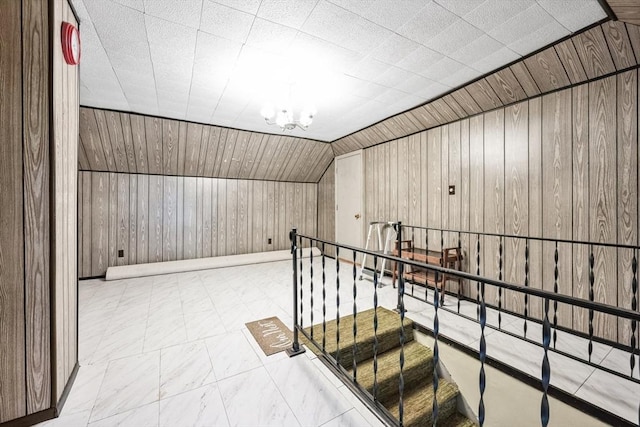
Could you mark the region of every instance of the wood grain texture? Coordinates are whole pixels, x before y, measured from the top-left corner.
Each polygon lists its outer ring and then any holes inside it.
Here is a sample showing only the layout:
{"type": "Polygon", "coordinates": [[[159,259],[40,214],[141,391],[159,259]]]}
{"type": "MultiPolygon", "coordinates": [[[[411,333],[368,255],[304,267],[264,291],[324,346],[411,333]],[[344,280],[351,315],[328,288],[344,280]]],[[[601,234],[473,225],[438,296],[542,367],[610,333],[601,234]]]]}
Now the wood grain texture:
{"type": "Polygon", "coordinates": [[[483,206],[484,190],[484,116],[480,115],[470,119],[470,161],[469,165],[470,177],[470,231],[482,232],[484,228],[484,210],[483,206]]]}
{"type": "Polygon", "coordinates": [[[599,26],[591,29],[574,37],[574,44],[583,65],[588,78],[591,79],[616,71],[602,28],[599,26]]]}
{"type": "MultiPolygon", "coordinates": [[[[638,127],[638,74],[636,69],[617,76],[617,163],[617,242],[621,244],[638,245],[637,219],[638,215],[638,127]]],[[[617,305],[627,308],[631,308],[633,275],[632,266],[634,251],[629,249],[619,249],[617,254],[618,274],[617,305]]],[[[631,322],[618,319],[618,341],[625,343],[630,342],[631,334],[631,322]]]]}
{"type": "MultiPolygon", "coordinates": [[[[565,90],[542,97],[542,129],[543,211],[543,237],[549,238],[570,239],[572,232],[572,178],[571,174],[572,154],[571,125],[571,90],[565,90]]],[[[559,267],[558,292],[563,294],[572,295],[571,281],[572,277],[572,246],[559,245],[559,267]]],[[[554,255],[555,248],[553,242],[544,242],[543,247],[543,289],[554,291],[554,272],[555,268],[554,255]]],[[[559,325],[571,327],[573,314],[571,308],[561,304],[557,313],[559,325]]]]}
{"type": "Polygon", "coordinates": [[[527,95],[510,68],[506,68],[487,76],[486,80],[500,99],[501,102],[505,105],[525,99],[527,95]]]}
{"type": "Polygon", "coordinates": [[[555,45],[556,52],[562,63],[569,79],[573,84],[585,81],[587,77],[577,52],[574,45],[573,40],[569,39],[555,45]]]}
{"type": "Polygon", "coordinates": [[[23,147],[22,134],[23,130],[22,115],[23,110],[21,72],[22,68],[21,45],[21,2],[2,2],[0,6],[0,45],[4,48],[0,57],[0,89],[3,95],[3,107],[0,111],[0,137],[3,142],[0,146],[0,192],[2,199],[2,208],[0,212],[0,300],[0,341],[2,345],[0,352],[0,423],[26,415],[27,392],[25,381],[26,366],[25,349],[24,241],[23,232],[23,147]],[[4,108],[4,104],[12,107],[4,108]]]}
{"type": "Polygon", "coordinates": [[[640,63],[640,25],[638,24],[634,25],[634,24],[627,23],[625,24],[636,60],[636,64],[640,63]]]}
{"type": "MultiPolygon", "coordinates": [[[[149,195],[149,175],[137,175],[137,196],[136,200],[137,206],[137,219],[136,223],[137,235],[136,244],[137,250],[136,263],[145,263],[149,262],[148,258],[149,254],[149,195]]],[[[94,275],[98,275],[97,271],[106,271],[102,268],[94,270],[94,275]]]]}
{"type": "MultiPolygon", "coordinates": [[[[441,228],[445,229],[449,229],[449,217],[448,213],[449,207],[449,197],[448,190],[449,180],[448,176],[449,172],[449,162],[448,158],[449,154],[449,126],[445,125],[440,128],[441,136],[440,163],[441,161],[441,201],[440,199],[442,213],[441,216],[441,228]]],[[[444,244],[448,246],[448,240],[444,238],[444,244]]]]}
{"type": "MultiPolygon", "coordinates": [[[[615,95],[616,81],[615,76],[589,83],[589,147],[590,181],[589,189],[590,199],[589,207],[591,215],[589,240],[593,242],[615,243],[617,234],[616,225],[616,145],[616,110],[615,95]]],[[[616,304],[616,287],[609,284],[616,283],[617,276],[616,253],[615,249],[594,246],[595,265],[594,270],[595,282],[594,286],[595,300],[603,303],[616,304]]],[[[607,316],[596,314],[594,321],[596,334],[613,340],[617,338],[616,320],[607,316]]]]}
{"type": "MultiPolygon", "coordinates": [[[[528,189],[529,197],[529,236],[542,237],[543,233],[543,192],[542,145],[542,98],[538,97],[528,101],[529,119],[529,148],[528,153],[529,159],[528,163],[529,175],[528,189]]],[[[530,286],[539,289],[543,289],[542,268],[542,243],[537,241],[529,241],[530,251],[530,286]]],[[[542,302],[540,298],[529,298],[529,315],[538,319],[542,319],[542,302]]]]}
{"type": "Polygon", "coordinates": [[[603,24],[602,26],[606,41],[614,64],[617,70],[622,70],[637,64],[637,63],[625,24],[619,21],[610,21],[603,24]]]}
{"type": "MultiPolygon", "coordinates": [[[[585,241],[589,240],[589,145],[589,123],[588,118],[589,100],[588,85],[581,85],[572,89],[573,161],[573,229],[572,238],[576,240],[585,241]]],[[[589,295],[589,247],[582,245],[574,245],[573,250],[573,297],[588,299],[589,295]]],[[[588,333],[588,310],[575,308],[573,314],[573,327],[577,330],[588,333]]]]}
{"type": "Polygon", "coordinates": [[[500,99],[486,79],[481,79],[467,86],[466,88],[468,92],[473,98],[476,103],[481,107],[483,111],[486,111],[503,105],[500,99]]]}
{"type": "MultiPolygon", "coordinates": [[[[440,228],[442,223],[442,178],[441,159],[442,133],[440,128],[438,128],[427,132],[427,147],[428,151],[427,156],[428,160],[427,171],[427,184],[429,188],[428,196],[423,202],[423,208],[428,212],[427,219],[429,227],[440,228]]],[[[430,231],[428,236],[429,242],[429,248],[436,249],[440,249],[440,233],[430,231]]]]}
{"type": "Polygon", "coordinates": [[[569,85],[570,81],[561,62],[555,49],[551,47],[524,60],[524,63],[537,85],[543,93],[569,85]]]}
{"type": "MultiPolygon", "coordinates": [[[[329,144],[313,140],[282,135],[274,135],[146,116],[82,107],[80,125],[80,149],[83,154],[79,159],[80,170],[142,173],[187,176],[198,176],[245,179],[264,179],[294,182],[317,182],[333,158],[333,152],[329,144]]],[[[417,129],[415,124],[410,128],[417,129]]]]}
{"type": "Polygon", "coordinates": [[[468,116],[480,113],[482,111],[481,107],[477,104],[473,98],[465,88],[462,88],[450,94],[465,111],[468,116]]]}
{"type": "Polygon", "coordinates": [[[149,195],[148,199],[149,203],[148,207],[149,217],[149,232],[148,236],[149,248],[148,262],[161,262],[163,259],[163,211],[164,197],[163,176],[149,176],[149,195]]]}
{"type": "Polygon", "coordinates": [[[163,177],[164,196],[163,201],[163,236],[162,253],[163,261],[172,261],[177,259],[177,215],[178,189],[179,182],[182,183],[182,178],[172,177],[163,177]]]}
{"type": "Polygon", "coordinates": [[[640,6],[633,0],[609,0],[608,3],[616,15],[617,18],[622,21],[637,25],[640,25],[640,6]]]}
{"type": "MultiPolygon", "coordinates": [[[[518,236],[529,236],[529,203],[528,184],[529,180],[528,167],[529,158],[528,153],[528,102],[521,102],[505,109],[505,142],[504,146],[505,156],[505,233],[518,236]]],[[[504,260],[505,270],[504,277],[507,282],[524,285],[525,280],[525,250],[527,242],[522,239],[511,239],[507,238],[504,242],[504,260]]],[[[505,292],[505,307],[519,313],[524,312],[524,298],[521,294],[505,292]]]]}
{"type": "MultiPolygon", "coordinates": [[[[51,399],[50,309],[51,305],[49,292],[50,280],[50,204],[48,195],[50,180],[50,136],[48,100],[50,87],[48,79],[47,45],[49,26],[47,5],[40,2],[22,2],[23,62],[22,90],[23,94],[23,153],[22,158],[23,174],[24,273],[26,379],[26,413],[30,414],[49,408],[51,399]]],[[[4,99],[5,88],[1,88],[3,95],[3,105],[10,105],[15,101],[11,93],[4,99]]],[[[13,227],[19,224],[10,224],[2,219],[3,227],[13,227]]],[[[11,122],[2,118],[2,126],[11,126],[11,122]]],[[[16,239],[14,250],[20,250],[21,243],[16,239]]],[[[12,145],[14,138],[8,139],[1,139],[12,145]]],[[[0,247],[0,259],[5,261],[0,247]]],[[[0,368],[0,376],[7,372],[0,368]]],[[[13,78],[9,71],[8,82],[13,78]]],[[[19,58],[15,58],[17,65],[21,62],[19,58]]],[[[8,201],[3,200],[3,210],[8,201]]],[[[0,403],[0,413],[5,405],[0,403]]],[[[13,132],[20,132],[20,125],[13,132]]],[[[3,283],[8,277],[1,277],[3,283]]],[[[12,346],[13,342],[9,341],[7,345],[12,346]]],[[[4,342],[4,333],[0,340],[4,342]]],[[[0,402],[5,399],[0,395],[0,402]]]]}

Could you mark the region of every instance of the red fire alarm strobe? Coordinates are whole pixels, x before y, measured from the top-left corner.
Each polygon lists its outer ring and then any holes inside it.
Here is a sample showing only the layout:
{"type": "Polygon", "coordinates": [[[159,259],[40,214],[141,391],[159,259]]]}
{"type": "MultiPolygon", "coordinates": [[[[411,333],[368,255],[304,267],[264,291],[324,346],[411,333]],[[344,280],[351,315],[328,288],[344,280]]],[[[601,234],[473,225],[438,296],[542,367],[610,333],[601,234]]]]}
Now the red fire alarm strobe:
{"type": "Polygon", "coordinates": [[[73,24],[63,21],[61,29],[61,39],[63,55],[66,63],[70,65],[77,65],[80,60],[80,39],[78,30],[73,24]]]}

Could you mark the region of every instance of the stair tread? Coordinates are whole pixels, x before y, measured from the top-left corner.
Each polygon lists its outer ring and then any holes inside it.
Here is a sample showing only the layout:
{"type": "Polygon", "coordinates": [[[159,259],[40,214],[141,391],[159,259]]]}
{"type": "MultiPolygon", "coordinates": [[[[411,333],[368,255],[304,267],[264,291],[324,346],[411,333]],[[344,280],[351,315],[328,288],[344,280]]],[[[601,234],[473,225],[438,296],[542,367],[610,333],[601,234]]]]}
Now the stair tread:
{"type": "MultiPolygon", "coordinates": [[[[404,346],[404,357],[403,378],[406,390],[412,389],[420,384],[430,381],[433,371],[433,351],[413,340],[404,346]]],[[[398,395],[400,346],[379,355],[378,354],[376,378],[378,385],[378,398],[383,401],[398,395]]],[[[357,364],[357,381],[363,387],[373,393],[374,377],[373,358],[357,364]]]]}
{"type": "MultiPolygon", "coordinates": [[[[349,315],[341,318],[339,328],[336,320],[327,321],[324,327],[321,323],[306,327],[305,331],[310,335],[313,330],[313,338],[321,347],[324,336],[324,348],[326,352],[335,356],[340,348],[340,363],[347,369],[351,368],[353,359],[352,350],[354,344],[353,335],[353,317],[349,315]],[[340,342],[338,347],[337,332],[339,330],[340,342]]],[[[378,339],[378,351],[383,352],[398,345],[400,340],[399,335],[400,315],[395,312],[379,306],[377,310],[378,324],[376,331],[378,339]]],[[[357,334],[355,343],[358,350],[356,358],[358,362],[373,357],[374,329],[374,308],[357,314],[356,319],[357,334]]],[[[413,322],[406,318],[404,322],[405,334],[405,342],[413,341],[413,322]]],[[[321,353],[312,345],[308,345],[317,354],[321,353]]],[[[308,343],[304,337],[303,342],[308,343]]]]}
{"type": "MultiPolygon", "coordinates": [[[[406,393],[403,397],[403,406],[404,410],[403,421],[403,426],[416,426],[427,425],[432,415],[433,391],[433,386],[426,388],[417,388],[406,393]]],[[[456,413],[457,403],[456,399],[459,393],[458,386],[444,379],[439,379],[438,386],[437,399],[439,407],[439,417],[444,424],[446,419],[456,413]]],[[[399,418],[399,410],[397,402],[382,402],[394,417],[399,418]]]]}

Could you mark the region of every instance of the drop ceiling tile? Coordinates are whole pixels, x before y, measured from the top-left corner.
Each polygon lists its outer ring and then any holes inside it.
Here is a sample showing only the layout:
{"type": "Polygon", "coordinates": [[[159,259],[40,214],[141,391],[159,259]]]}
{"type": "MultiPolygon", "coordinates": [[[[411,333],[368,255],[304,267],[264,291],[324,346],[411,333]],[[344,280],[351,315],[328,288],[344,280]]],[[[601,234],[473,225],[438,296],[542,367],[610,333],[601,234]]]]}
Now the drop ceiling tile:
{"type": "Polygon", "coordinates": [[[462,63],[469,64],[476,62],[489,55],[499,50],[504,47],[504,45],[488,35],[485,34],[472,41],[468,44],[453,52],[448,55],[452,58],[462,63]]]}
{"type": "Polygon", "coordinates": [[[481,0],[436,0],[434,1],[456,15],[461,16],[461,17],[465,15],[481,5],[481,0]]]}
{"type": "Polygon", "coordinates": [[[112,0],[119,4],[126,7],[134,9],[141,12],[144,12],[144,8],[143,1],[141,0],[112,0]]]}
{"type": "Polygon", "coordinates": [[[415,95],[419,91],[427,87],[435,82],[422,76],[418,75],[414,75],[397,85],[396,88],[408,94],[412,94],[415,95]]]}
{"type": "Polygon", "coordinates": [[[469,65],[474,69],[479,71],[482,73],[486,73],[492,71],[521,57],[518,54],[507,47],[504,47],[469,65]]]}
{"type": "Polygon", "coordinates": [[[330,69],[342,70],[351,68],[363,59],[364,55],[356,51],[353,51],[326,41],[311,35],[299,32],[293,41],[287,54],[290,58],[294,58],[297,62],[308,65],[317,65],[321,70],[330,69]]]}
{"type": "Polygon", "coordinates": [[[260,6],[260,0],[215,0],[215,2],[238,10],[251,14],[255,15],[258,10],[260,6]]]}
{"type": "Polygon", "coordinates": [[[389,2],[381,2],[377,0],[329,0],[330,2],[365,18],[370,21],[394,31],[414,16],[424,7],[426,2],[423,0],[408,0],[389,2]]]}
{"type": "Polygon", "coordinates": [[[246,42],[250,46],[265,50],[266,51],[278,53],[286,53],[288,50],[297,33],[295,29],[268,21],[257,17],[254,22],[246,42]]]}
{"type": "Polygon", "coordinates": [[[552,21],[547,24],[537,29],[525,37],[508,44],[508,47],[512,50],[522,55],[525,55],[550,44],[557,40],[558,40],[569,34],[566,28],[561,25],[556,21],[552,21]]]}
{"type": "Polygon", "coordinates": [[[413,73],[419,74],[423,72],[434,64],[443,59],[444,55],[422,46],[411,53],[398,63],[397,66],[413,73]]]}
{"type": "Polygon", "coordinates": [[[404,70],[397,67],[392,66],[384,73],[379,76],[375,79],[375,83],[376,83],[389,88],[394,88],[399,85],[403,82],[407,80],[412,78],[415,74],[404,70]]]}
{"type": "Polygon", "coordinates": [[[406,93],[393,89],[387,89],[381,93],[374,99],[377,101],[386,104],[393,104],[408,96],[406,93]]]}
{"type": "Polygon", "coordinates": [[[517,15],[529,7],[535,4],[535,0],[487,0],[464,16],[464,19],[478,28],[486,32],[489,32],[511,18],[517,15]]]}
{"type": "Polygon", "coordinates": [[[144,9],[145,15],[148,15],[193,28],[197,29],[199,28],[202,9],[203,4],[203,0],[182,0],[179,2],[168,2],[153,0],[144,0],[144,9]]]}
{"type": "Polygon", "coordinates": [[[217,36],[240,42],[245,42],[249,33],[254,19],[253,15],[214,2],[210,0],[204,0],[202,14],[202,18],[200,24],[200,30],[217,36]]]}
{"type": "Polygon", "coordinates": [[[506,45],[523,38],[528,37],[538,29],[545,26],[554,20],[542,7],[534,4],[509,19],[502,22],[489,31],[489,35],[499,41],[506,45]]]}
{"type": "Polygon", "coordinates": [[[435,81],[438,81],[446,78],[460,69],[465,66],[459,62],[448,57],[444,57],[420,73],[423,76],[435,81]]]}
{"type": "Polygon", "coordinates": [[[442,32],[425,43],[425,45],[433,50],[447,55],[452,52],[456,51],[472,42],[484,34],[482,31],[462,19],[458,19],[454,22],[442,32]]]}
{"type": "Polygon", "coordinates": [[[398,63],[421,47],[421,45],[395,33],[391,35],[375,48],[371,53],[372,57],[385,63],[393,65],[398,63]]]}
{"type": "Polygon", "coordinates": [[[398,33],[421,44],[425,44],[433,37],[441,32],[455,20],[457,16],[441,6],[433,2],[430,2],[408,22],[396,30],[398,33]]]}
{"type": "Polygon", "coordinates": [[[482,73],[470,67],[462,66],[452,73],[446,77],[440,80],[440,84],[441,83],[452,88],[460,86],[480,76],[482,73]]]}
{"type": "Polygon", "coordinates": [[[301,30],[308,34],[312,35],[350,50],[365,53],[370,51],[380,44],[386,38],[392,34],[389,30],[364,19],[356,14],[347,11],[324,0],[320,1],[306,21],[301,30]]]}
{"type": "Polygon", "coordinates": [[[349,70],[348,74],[357,78],[368,81],[375,81],[378,77],[386,72],[390,67],[392,66],[388,64],[377,60],[370,57],[366,57],[354,66],[349,70]]]}
{"type": "Polygon", "coordinates": [[[415,91],[414,95],[426,100],[430,100],[443,93],[447,92],[450,88],[450,87],[435,81],[416,91],[415,91]]]}
{"type": "Polygon", "coordinates": [[[594,22],[599,21],[607,17],[606,13],[597,0],[536,0],[540,5],[562,25],[571,32],[575,32],[589,25],[594,22]]]}
{"type": "Polygon", "coordinates": [[[314,8],[318,0],[263,0],[256,16],[270,21],[297,29],[300,29],[314,8]]]}

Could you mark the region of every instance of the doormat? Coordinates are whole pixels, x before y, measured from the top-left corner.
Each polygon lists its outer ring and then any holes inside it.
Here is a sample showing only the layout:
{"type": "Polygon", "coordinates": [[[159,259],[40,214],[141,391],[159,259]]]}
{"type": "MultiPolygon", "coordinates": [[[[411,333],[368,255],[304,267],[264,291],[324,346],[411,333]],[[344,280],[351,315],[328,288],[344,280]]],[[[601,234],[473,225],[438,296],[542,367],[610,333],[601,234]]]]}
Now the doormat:
{"type": "Polygon", "coordinates": [[[293,335],[291,331],[283,324],[279,318],[274,316],[274,317],[267,318],[251,322],[245,324],[260,347],[267,356],[277,353],[286,349],[292,347],[293,335]]]}

